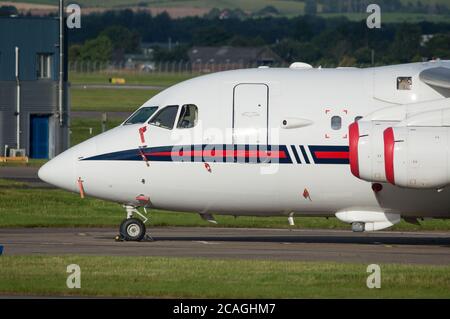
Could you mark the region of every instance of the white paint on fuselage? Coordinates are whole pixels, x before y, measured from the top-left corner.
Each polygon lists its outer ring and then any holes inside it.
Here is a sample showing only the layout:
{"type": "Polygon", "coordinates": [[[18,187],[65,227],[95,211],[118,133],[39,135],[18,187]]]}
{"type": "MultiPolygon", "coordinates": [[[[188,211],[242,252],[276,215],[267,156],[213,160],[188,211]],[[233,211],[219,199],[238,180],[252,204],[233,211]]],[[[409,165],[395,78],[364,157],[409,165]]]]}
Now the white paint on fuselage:
{"type": "MultiPolygon", "coordinates": [[[[319,145],[348,146],[347,129],[357,116],[362,116],[391,105],[433,100],[443,98],[441,94],[418,80],[418,74],[424,69],[437,66],[437,63],[418,63],[409,65],[364,69],[260,69],[229,71],[198,77],[173,86],[146,102],[143,106],[158,106],[194,104],[198,107],[199,122],[196,127],[186,130],[175,129],[169,130],[149,125],[145,136],[148,147],[194,144],[233,144],[233,90],[238,84],[249,83],[266,84],[269,88],[268,105],[269,145],[287,145],[292,158],[291,145],[296,145],[302,164],[282,164],[209,163],[213,172],[209,173],[201,162],[150,162],[149,168],[144,161],[78,161],[79,157],[87,158],[96,155],[138,148],[141,144],[138,131],[143,124],[120,126],[76,146],[51,161],[42,175],[45,179],[51,168],[75,165],[75,173],[51,179],[51,183],[74,192],[78,191],[77,177],[81,177],[87,195],[126,204],[138,205],[136,195],[143,194],[150,197],[152,207],[162,209],[181,211],[208,212],[237,215],[286,215],[293,212],[299,215],[331,215],[340,210],[351,208],[399,212],[404,216],[447,216],[450,209],[450,197],[446,192],[407,190],[384,184],[384,190],[377,195],[372,191],[371,184],[355,178],[351,173],[348,165],[320,164],[307,164],[298,146],[319,145]],[[312,121],[312,125],[291,129],[280,128],[284,118],[298,118],[312,121]],[[396,76],[413,76],[413,91],[396,91],[396,76]],[[339,130],[331,130],[330,123],[332,116],[341,116],[343,127],[339,130]],[[307,188],[310,198],[302,196],[307,188]]],[[[439,63],[450,68],[448,61],[439,63]]],[[[307,155],[312,160],[311,154],[306,147],[307,155]]]]}

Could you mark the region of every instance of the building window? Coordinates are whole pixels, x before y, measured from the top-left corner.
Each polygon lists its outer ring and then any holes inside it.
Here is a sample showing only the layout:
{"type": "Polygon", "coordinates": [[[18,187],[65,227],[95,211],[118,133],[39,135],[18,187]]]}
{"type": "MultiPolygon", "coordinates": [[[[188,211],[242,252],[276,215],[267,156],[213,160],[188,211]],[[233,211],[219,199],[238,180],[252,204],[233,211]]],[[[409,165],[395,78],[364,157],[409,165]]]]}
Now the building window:
{"type": "Polygon", "coordinates": [[[331,128],[334,130],[340,130],[342,126],[342,118],[339,116],[333,116],[331,119],[331,128]]]}
{"type": "Polygon", "coordinates": [[[149,124],[163,128],[168,129],[172,129],[174,125],[175,121],[178,111],[178,106],[167,106],[159,111],[150,121],[149,124]]]}
{"type": "Polygon", "coordinates": [[[50,79],[51,77],[51,60],[52,55],[50,54],[38,54],[37,57],[37,78],[40,79],[50,79]]]}
{"type": "Polygon", "coordinates": [[[181,110],[179,120],[177,126],[177,128],[192,128],[197,124],[198,112],[198,107],[192,104],[187,104],[189,105],[183,105],[182,109],[181,110]]]}

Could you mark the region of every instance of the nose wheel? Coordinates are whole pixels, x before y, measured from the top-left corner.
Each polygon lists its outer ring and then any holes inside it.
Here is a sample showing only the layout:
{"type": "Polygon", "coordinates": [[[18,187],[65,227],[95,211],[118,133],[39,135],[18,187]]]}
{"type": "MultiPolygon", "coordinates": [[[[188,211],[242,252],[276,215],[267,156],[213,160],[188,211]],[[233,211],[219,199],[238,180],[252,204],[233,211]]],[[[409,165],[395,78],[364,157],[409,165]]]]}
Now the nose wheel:
{"type": "Polygon", "coordinates": [[[144,223],[139,219],[133,218],[128,218],[130,219],[126,219],[121,223],[120,228],[120,235],[123,240],[128,241],[141,241],[145,236],[146,232],[146,228],[144,223]]]}
{"type": "MultiPolygon", "coordinates": [[[[118,241],[140,241],[145,239],[154,240],[150,236],[146,235],[146,228],[145,223],[147,222],[148,218],[139,212],[136,207],[127,205],[123,205],[127,212],[127,218],[120,223],[119,231],[119,235],[114,238],[118,241]],[[134,215],[140,216],[143,220],[134,217],[134,215]]],[[[145,212],[147,212],[145,209],[144,207],[145,212]]]]}

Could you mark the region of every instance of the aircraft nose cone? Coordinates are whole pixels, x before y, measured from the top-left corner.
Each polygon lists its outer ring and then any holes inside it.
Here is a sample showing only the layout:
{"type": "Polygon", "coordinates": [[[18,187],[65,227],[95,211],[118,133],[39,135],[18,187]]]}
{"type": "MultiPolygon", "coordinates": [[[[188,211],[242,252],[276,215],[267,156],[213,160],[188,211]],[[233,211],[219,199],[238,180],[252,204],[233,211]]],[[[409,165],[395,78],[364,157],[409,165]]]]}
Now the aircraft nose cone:
{"type": "Polygon", "coordinates": [[[75,159],[68,153],[65,152],[51,160],[41,167],[38,172],[38,175],[41,180],[47,183],[55,186],[61,188],[71,191],[76,191],[77,187],[76,180],[75,163],[75,159]]]}

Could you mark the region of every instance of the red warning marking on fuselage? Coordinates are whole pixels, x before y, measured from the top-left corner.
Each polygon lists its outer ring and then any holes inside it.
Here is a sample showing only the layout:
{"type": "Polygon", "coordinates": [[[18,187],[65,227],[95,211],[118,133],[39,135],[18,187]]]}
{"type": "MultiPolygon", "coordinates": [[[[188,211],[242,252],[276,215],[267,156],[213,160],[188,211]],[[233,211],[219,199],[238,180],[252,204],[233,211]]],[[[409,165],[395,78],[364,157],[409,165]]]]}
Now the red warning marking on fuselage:
{"type": "Polygon", "coordinates": [[[150,202],[150,198],[144,195],[140,195],[136,197],[136,200],[144,203],[148,203],[150,202]]]}
{"type": "Polygon", "coordinates": [[[146,156],[146,154],[141,150],[143,149],[139,149],[139,152],[141,157],[145,162],[147,166],[148,168],[149,166],[149,162],[146,156]]]}
{"type": "Polygon", "coordinates": [[[146,132],[147,128],[146,126],[139,128],[139,132],[141,143],[145,143],[145,138],[144,133],[146,132]]]}
{"type": "Polygon", "coordinates": [[[77,181],[79,189],[80,196],[83,200],[85,198],[85,194],[84,190],[83,181],[80,176],[77,181]]]}
{"type": "Polygon", "coordinates": [[[307,188],[305,188],[303,193],[303,197],[306,199],[310,199],[308,200],[312,201],[310,195],[309,190],[308,192],[307,188]]]}
{"type": "Polygon", "coordinates": [[[212,170],[210,165],[209,164],[205,162],[204,165],[205,169],[210,173],[212,173],[212,170]]]}

